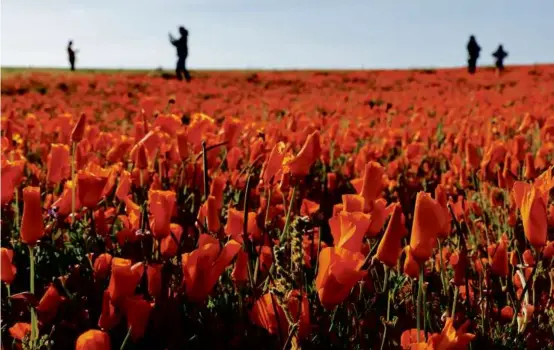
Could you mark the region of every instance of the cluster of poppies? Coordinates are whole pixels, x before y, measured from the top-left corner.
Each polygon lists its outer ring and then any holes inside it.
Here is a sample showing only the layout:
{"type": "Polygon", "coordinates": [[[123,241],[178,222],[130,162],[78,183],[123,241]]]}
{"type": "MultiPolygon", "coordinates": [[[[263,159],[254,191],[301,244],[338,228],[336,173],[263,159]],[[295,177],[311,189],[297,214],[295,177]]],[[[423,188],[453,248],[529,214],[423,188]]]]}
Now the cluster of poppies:
{"type": "Polygon", "coordinates": [[[2,81],[1,239],[2,343],[24,349],[63,349],[300,348],[463,349],[474,346],[545,348],[554,345],[554,201],[554,97],[552,93],[554,66],[514,67],[500,77],[490,71],[468,79],[462,70],[310,73],[210,73],[185,86],[153,76],[87,74],[70,76],[35,73],[8,77],[2,81]]]}

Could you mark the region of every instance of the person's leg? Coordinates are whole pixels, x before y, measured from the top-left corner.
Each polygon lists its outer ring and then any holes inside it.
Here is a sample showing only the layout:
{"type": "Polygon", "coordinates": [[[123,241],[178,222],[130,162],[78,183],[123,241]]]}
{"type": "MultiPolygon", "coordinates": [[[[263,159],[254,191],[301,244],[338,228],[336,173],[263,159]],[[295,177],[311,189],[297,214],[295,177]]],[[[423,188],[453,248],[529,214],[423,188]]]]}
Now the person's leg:
{"type": "Polygon", "coordinates": [[[191,77],[189,72],[187,68],[186,67],[186,56],[183,60],[183,69],[186,81],[189,82],[191,81],[191,77]]]}
{"type": "Polygon", "coordinates": [[[178,80],[182,80],[182,74],[181,76],[183,61],[184,60],[180,57],[179,57],[177,62],[176,71],[176,76],[178,80]]]}
{"type": "Polygon", "coordinates": [[[71,71],[74,71],[75,69],[75,61],[73,60],[70,61],[71,71]]]}

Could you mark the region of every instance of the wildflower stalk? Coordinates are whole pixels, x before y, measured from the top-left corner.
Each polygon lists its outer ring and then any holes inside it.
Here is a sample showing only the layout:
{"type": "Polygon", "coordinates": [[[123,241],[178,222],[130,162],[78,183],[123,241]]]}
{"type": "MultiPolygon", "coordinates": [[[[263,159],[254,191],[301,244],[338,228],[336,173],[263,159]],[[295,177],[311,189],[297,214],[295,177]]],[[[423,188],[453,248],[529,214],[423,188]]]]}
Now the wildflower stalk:
{"type": "Polygon", "coordinates": [[[442,288],[444,295],[447,295],[447,284],[445,281],[444,274],[444,270],[443,253],[442,255],[443,250],[442,246],[442,242],[440,239],[436,239],[438,240],[439,250],[439,266],[440,276],[442,287],[442,288]]]}
{"type": "MultiPolygon", "coordinates": [[[[34,250],[34,246],[28,246],[29,250],[30,268],[30,293],[34,295],[35,291],[35,273],[34,250]]],[[[31,307],[31,344],[35,344],[34,343],[38,337],[38,328],[36,311],[34,307],[31,307]]]]}
{"type": "Polygon", "coordinates": [[[282,241],[287,238],[287,235],[290,224],[290,219],[293,205],[296,193],[297,188],[296,184],[293,188],[290,203],[289,201],[289,206],[286,217],[285,225],[282,233],[280,237],[280,241],[282,241]]]}
{"type": "Polygon", "coordinates": [[[130,326],[126,335],[124,339],[120,348],[120,350],[123,350],[127,344],[128,341],[130,337],[132,329],[132,326],[130,326]]]}
{"type": "Polygon", "coordinates": [[[458,286],[454,286],[454,294],[453,301],[452,312],[451,314],[453,319],[454,319],[456,310],[456,307],[458,295],[459,290],[458,286]]]}
{"type": "Polygon", "coordinates": [[[253,294],[255,291],[255,289],[251,263],[251,251],[248,246],[249,241],[248,234],[248,223],[249,197],[251,182],[252,173],[249,173],[246,184],[244,201],[243,232],[243,242],[244,240],[243,248],[246,252],[248,256],[247,270],[251,288],[253,294]]]}
{"type": "Polygon", "coordinates": [[[388,323],[390,320],[390,310],[392,295],[392,291],[388,291],[387,302],[387,307],[386,320],[384,323],[384,330],[380,349],[382,350],[384,349],[387,333],[388,327],[388,323]]]}
{"type": "Polygon", "coordinates": [[[209,195],[209,187],[208,166],[207,153],[206,142],[202,140],[202,151],[203,167],[204,187],[204,194],[205,198],[204,198],[206,201],[209,195]]]}
{"type": "MultiPolygon", "coordinates": [[[[417,341],[419,344],[420,340],[421,320],[421,311],[423,295],[423,283],[424,273],[424,269],[423,265],[420,269],[420,272],[418,284],[417,310],[416,318],[417,332],[417,341]]],[[[425,325],[425,321],[424,319],[424,323],[425,325]]]]}

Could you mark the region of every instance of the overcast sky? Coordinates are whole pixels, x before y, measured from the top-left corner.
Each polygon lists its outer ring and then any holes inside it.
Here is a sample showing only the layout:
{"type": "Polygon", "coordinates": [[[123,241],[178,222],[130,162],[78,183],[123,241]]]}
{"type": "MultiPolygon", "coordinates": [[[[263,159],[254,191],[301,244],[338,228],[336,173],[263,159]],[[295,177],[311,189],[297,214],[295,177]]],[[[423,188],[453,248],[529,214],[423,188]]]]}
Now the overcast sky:
{"type": "Polygon", "coordinates": [[[392,68],[458,66],[466,64],[466,43],[470,34],[475,34],[483,50],[479,64],[492,64],[491,54],[501,42],[510,55],[506,64],[554,63],[554,0],[548,0],[376,0],[342,1],[320,0],[145,0],[126,1],[110,0],[1,0],[2,66],[67,67],[66,41],[73,39],[78,50],[77,67],[128,68],[174,68],[177,53],[167,40],[169,30],[176,36],[178,25],[183,24],[190,30],[188,65],[192,68],[392,68]]]}

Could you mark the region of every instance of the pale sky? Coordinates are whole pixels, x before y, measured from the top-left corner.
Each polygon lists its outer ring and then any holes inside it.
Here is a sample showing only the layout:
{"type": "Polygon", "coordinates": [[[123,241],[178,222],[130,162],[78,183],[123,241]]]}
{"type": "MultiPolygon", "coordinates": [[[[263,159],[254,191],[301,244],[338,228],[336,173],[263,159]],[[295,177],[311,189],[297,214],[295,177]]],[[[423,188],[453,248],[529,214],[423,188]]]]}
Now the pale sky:
{"type": "Polygon", "coordinates": [[[509,53],[506,64],[554,63],[554,0],[548,0],[318,0],[132,0],[1,0],[1,65],[7,66],[67,67],[66,41],[73,39],[75,48],[80,50],[77,56],[77,67],[118,68],[157,68],[174,69],[177,54],[167,39],[169,30],[178,37],[177,27],[182,24],[190,30],[188,67],[205,69],[250,68],[280,69],[293,68],[395,68],[460,66],[466,64],[466,44],[470,34],[475,34],[483,50],[479,64],[492,64],[491,54],[501,42],[509,53]]]}

